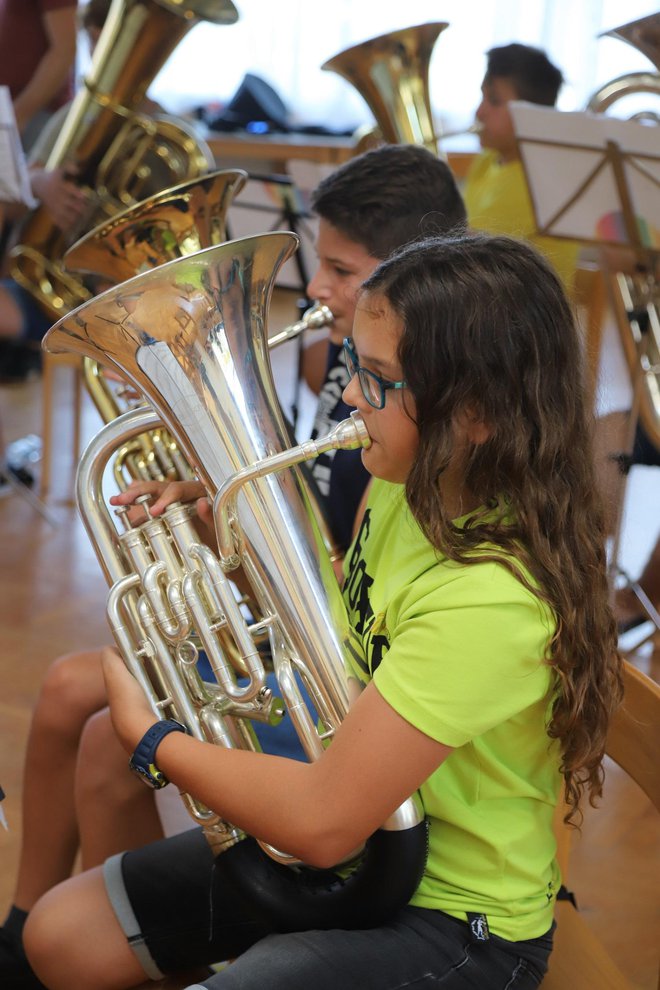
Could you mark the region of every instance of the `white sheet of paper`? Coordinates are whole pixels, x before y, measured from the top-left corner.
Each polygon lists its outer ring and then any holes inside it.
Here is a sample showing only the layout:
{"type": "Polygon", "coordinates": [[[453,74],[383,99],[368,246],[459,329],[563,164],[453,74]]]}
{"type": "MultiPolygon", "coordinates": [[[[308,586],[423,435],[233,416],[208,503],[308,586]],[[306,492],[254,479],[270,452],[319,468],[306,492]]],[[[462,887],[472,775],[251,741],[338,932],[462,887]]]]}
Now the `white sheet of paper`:
{"type": "Polygon", "coordinates": [[[32,208],[38,205],[32,194],[28,170],[16,123],[10,92],[7,86],[0,86],[0,201],[11,203],[20,203],[32,208]]]}
{"type": "Polygon", "coordinates": [[[660,131],[657,126],[622,120],[602,114],[564,112],[523,102],[513,102],[509,105],[539,229],[551,235],[601,243],[622,244],[630,242],[624,222],[620,191],[611,162],[607,162],[596,175],[591,175],[605,159],[608,142],[614,142],[619,150],[623,173],[642,242],[647,247],[660,249],[660,131]],[[564,209],[583,184],[584,188],[573,204],[564,209]]]}

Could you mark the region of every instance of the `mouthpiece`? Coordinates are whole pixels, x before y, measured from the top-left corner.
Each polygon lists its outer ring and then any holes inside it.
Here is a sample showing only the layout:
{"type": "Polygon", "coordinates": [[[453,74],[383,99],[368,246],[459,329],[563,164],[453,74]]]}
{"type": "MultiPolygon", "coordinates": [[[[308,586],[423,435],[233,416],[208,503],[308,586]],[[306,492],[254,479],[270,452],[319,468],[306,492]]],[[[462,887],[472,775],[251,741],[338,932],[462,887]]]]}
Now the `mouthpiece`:
{"type": "Polygon", "coordinates": [[[354,410],[347,419],[340,422],[329,434],[316,440],[306,441],[298,446],[273,455],[243,469],[231,476],[217,492],[214,502],[214,514],[220,559],[224,570],[232,570],[239,566],[240,560],[237,554],[230,522],[238,492],[247,482],[294,466],[304,461],[312,460],[329,449],[355,449],[359,447],[369,448],[371,440],[363,420],[358,411],[354,410]]]}
{"type": "Polygon", "coordinates": [[[305,460],[313,458],[330,449],[355,449],[359,447],[368,448],[371,444],[371,439],[359,411],[354,410],[347,419],[342,421],[327,435],[314,441],[310,441],[306,444],[302,444],[301,448],[314,446],[315,453],[310,453],[310,457],[304,457],[305,460]]]}

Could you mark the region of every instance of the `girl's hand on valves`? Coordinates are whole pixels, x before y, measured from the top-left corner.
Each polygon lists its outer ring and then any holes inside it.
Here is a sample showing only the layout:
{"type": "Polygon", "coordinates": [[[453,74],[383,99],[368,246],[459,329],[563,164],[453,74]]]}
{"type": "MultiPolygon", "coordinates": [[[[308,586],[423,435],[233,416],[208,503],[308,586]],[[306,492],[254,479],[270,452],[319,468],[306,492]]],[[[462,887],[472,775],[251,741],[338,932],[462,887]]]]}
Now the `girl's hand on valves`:
{"type": "Polygon", "coordinates": [[[201,499],[205,501],[206,491],[202,483],[196,480],[185,481],[133,481],[126,490],[110,498],[110,503],[115,506],[121,506],[134,505],[139,496],[150,495],[154,501],[149,503],[149,514],[153,516],[160,516],[168,506],[175,502],[188,502],[201,499]]]}

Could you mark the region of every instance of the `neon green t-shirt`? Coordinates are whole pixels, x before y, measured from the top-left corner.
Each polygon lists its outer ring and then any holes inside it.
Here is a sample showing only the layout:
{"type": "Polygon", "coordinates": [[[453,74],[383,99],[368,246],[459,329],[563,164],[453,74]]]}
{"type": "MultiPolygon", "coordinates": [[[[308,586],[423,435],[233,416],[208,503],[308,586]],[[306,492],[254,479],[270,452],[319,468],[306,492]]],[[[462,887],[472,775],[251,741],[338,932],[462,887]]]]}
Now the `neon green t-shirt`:
{"type": "Polygon", "coordinates": [[[439,556],[420,531],[406,505],[402,486],[375,480],[360,531],[347,556],[344,594],[353,631],[352,673],[363,682],[372,677],[383,698],[409,722],[434,739],[455,749],[419,791],[431,826],[427,869],[411,904],[443,911],[464,921],[468,913],[486,914],[491,932],[513,941],[540,936],[550,928],[559,875],[555,859],[553,814],[560,787],[558,746],[545,733],[553,689],[552,671],[543,659],[555,626],[548,608],[503,565],[489,560],[460,565],[439,556]]]}
{"type": "Polygon", "coordinates": [[[536,234],[536,224],[523,167],[519,160],[501,164],[494,151],[485,151],[477,157],[469,169],[462,192],[470,226],[490,234],[502,234],[530,241],[555,268],[569,296],[573,289],[579,246],[578,242],[551,237],[541,237],[536,234]]]}

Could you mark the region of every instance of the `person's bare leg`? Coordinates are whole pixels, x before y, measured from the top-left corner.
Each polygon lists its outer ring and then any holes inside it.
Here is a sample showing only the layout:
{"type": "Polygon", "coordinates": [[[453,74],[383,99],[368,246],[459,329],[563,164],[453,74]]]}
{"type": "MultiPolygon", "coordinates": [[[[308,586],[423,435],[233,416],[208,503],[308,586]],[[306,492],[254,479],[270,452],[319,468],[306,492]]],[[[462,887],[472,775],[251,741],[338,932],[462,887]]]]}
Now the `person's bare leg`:
{"type": "Polygon", "coordinates": [[[128,768],[128,757],[118,741],[110,720],[109,711],[105,708],[90,719],[85,727],[81,740],[76,773],[75,798],[83,869],[101,865],[107,857],[121,851],[138,847],[163,837],[163,831],[155,800],[155,792],[148,789],[128,768]]]}
{"type": "Polygon", "coordinates": [[[18,339],[23,331],[23,315],[11,294],[5,288],[0,285],[0,339],[18,339]]]}
{"type": "Polygon", "coordinates": [[[25,930],[25,945],[31,965],[41,980],[52,990],[125,990],[142,987],[169,990],[186,987],[209,974],[203,967],[199,972],[165,978],[161,983],[145,982],[146,975],[130,947],[113,911],[106,892],[101,867],[73,877],[44,896],[35,906],[28,919],[25,930]]]}
{"type": "Polygon", "coordinates": [[[14,904],[26,912],[43,893],[70,875],[78,847],[78,830],[76,822],[74,795],[74,777],[79,744],[87,719],[105,705],[106,697],[100,662],[100,651],[94,650],[65,656],[55,661],[46,673],[33,716],[26,754],[23,784],[23,834],[14,904]]]}
{"type": "Polygon", "coordinates": [[[30,913],[24,931],[24,944],[31,966],[41,980],[52,990],[118,990],[140,986],[147,976],[127,943],[107,896],[101,868],[96,868],[60,884],[41,898],[30,913]]]}

